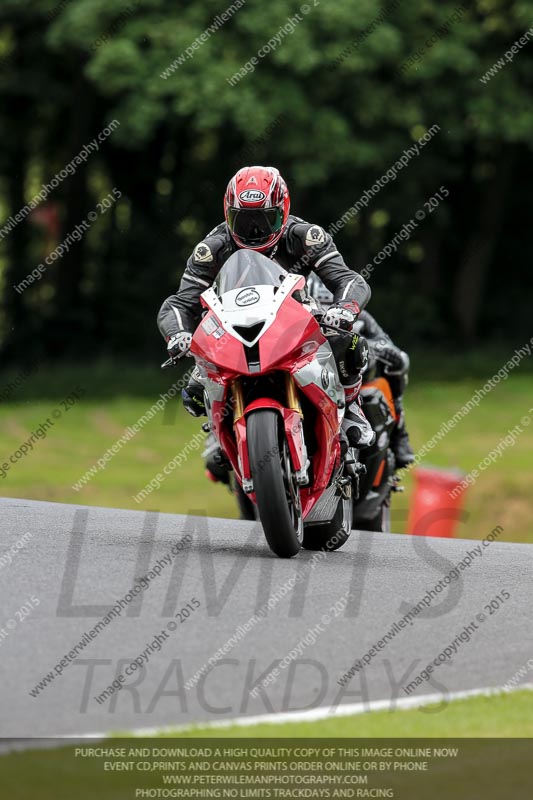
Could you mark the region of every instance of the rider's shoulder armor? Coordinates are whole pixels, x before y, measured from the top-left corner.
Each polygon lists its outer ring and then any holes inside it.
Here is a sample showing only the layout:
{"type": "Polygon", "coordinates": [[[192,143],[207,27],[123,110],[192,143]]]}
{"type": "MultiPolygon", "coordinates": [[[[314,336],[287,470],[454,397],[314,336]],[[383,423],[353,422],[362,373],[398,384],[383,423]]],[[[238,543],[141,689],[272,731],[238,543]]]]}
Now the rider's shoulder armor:
{"type": "Polygon", "coordinates": [[[290,215],[284,237],[285,246],[289,255],[299,259],[299,272],[307,273],[323,260],[327,260],[329,256],[337,251],[330,235],[321,226],[307,222],[298,217],[290,215]]]}
{"type": "Polygon", "coordinates": [[[195,247],[186,267],[191,271],[198,269],[202,270],[217,271],[220,267],[233,251],[233,243],[225,222],[223,222],[210,231],[205,238],[200,241],[195,247]]]}

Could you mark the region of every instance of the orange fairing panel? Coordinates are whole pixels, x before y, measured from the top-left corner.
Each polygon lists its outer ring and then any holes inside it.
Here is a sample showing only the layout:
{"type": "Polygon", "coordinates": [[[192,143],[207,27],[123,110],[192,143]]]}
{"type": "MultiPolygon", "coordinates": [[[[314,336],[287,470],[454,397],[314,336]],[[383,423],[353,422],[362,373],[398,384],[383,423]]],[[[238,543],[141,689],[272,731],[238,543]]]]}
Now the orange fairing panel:
{"type": "Polygon", "coordinates": [[[385,465],[386,461],[385,457],[381,463],[377,471],[376,476],[373,483],[373,487],[377,487],[380,485],[385,465]]]}
{"type": "Polygon", "coordinates": [[[392,394],[389,382],[384,377],[380,377],[363,384],[363,388],[372,387],[370,388],[375,388],[382,392],[386,400],[388,406],[395,421],[398,421],[398,415],[396,411],[392,394]]]}

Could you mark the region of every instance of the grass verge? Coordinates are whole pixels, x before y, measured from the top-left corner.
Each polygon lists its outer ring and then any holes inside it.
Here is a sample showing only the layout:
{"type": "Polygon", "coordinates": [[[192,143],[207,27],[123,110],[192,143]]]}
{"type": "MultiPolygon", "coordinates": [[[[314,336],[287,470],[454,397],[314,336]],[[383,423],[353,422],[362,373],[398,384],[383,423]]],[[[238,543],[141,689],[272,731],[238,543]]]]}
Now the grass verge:
{"type": "MultiPolygon", "coordinates": [[[[351,717],[335,718],[318,722],[211,729],[193,729],[177,732],[173,740],[165,733],[166,744],[171,747],[186,739],[239,739],[249,744],[256,738],[290,739],[311,737],[344,739],[345,746],[357,746],[358,742],[352,740],[401,737],[401,746],[429,746],[428,739],[495,738],[486,746],[454,742],[464,754],[462,759],[443,761],[428,775],[402,775],[394,775],[386,782],[395,785],[397,797],[421,798],[430,796],[438,800],[451,797],[457,800],[476,797],[491,798],[511,797],[515,799],[529,796],[522,791],[525,782],[531,787],[530,765],[526,756],[524,738],[533,736],[533,693],[528,690],[513,693],[455,701],[441,709],[429,707],[406,711],[365,713],[351,717]],[[504,742],[505,737],[521,737],[521,742],[504,742]],[[487,774],[491,766],[496,768],[495,776],[487,774]],[[405,792],[407,779],[412,788],[405,792]],[[413,784],[420,792],[412,792],[413,784]]],[[[59,749],[28,751],[0,756],[0,800],[81,800],[124,800],[135,797],[140,785],[154,786],[162,781],[158,772],[141,773],[137,771],[106,771],[104,767],[105,759],[74,758],[74,746],[59,749]]],[[[157,738],[135,740],[135,746],[152,748],[157,746],[157,738]]],[[[114,739],[107,742],[110,747],[128,745],[125,740],[114,739]]],[[[85,741],[83,747],[93,747],[97,743],[85,741]]],[[[151,753],[144,760],[160,760],[151,753]]]]}
{"type": "MultiPolygon", "coordinates": [[[[169,402],[168,410],[160,412],[79,490],[73,488],[83,475],[118,441],[126,428],[134,424],[175,379],[177,375],[140,368],[126,368],[120,372],[101,366],[90,368],[40,370],[26,380],[0,408],[0,423],[3,433],[2,461],[10,466],[5,477],[0,477],[0,493],[5,496],[102,506],[229,517],[236,517],[235,501],[225,487],[208,483],[205,479],[198,434],[201,422],[188,416],[178,400],[169,402]],[[134,499],[190,441],[189,455],[139,504],[134,499]],[[39,426],[49,417],[55,423],[26,456],[10,464],[9,459],[39,426]],[[65,412],[60,402],[78,385],[85,390],[83,398],[65,412]],[[58,419],[50,417],[57,407],[62,413],[58,419]]],[[[497,524],[505,529],[499,541],[533,542],[533,506],[530,501],[530,486],[533,463],[533,427],[524,429],[511,446],[504,448],[498,460],[481,474],[476,484],[465,493],[466,515],[456,535],[463,538],[484,538],[497,524]]],[[[517,371],[496,387],[436,445],[427,459],[441,467],[458,467],[469,473],[533,407],[533,374],[517,371]]],[[[406,394],[407,419],[415,451],[424,445],[482,385],[479,379],[452,379],[448,374],[445,380],[415,379],[406,394]]],[[[393,498],[392,530],[404,532],[413,490],[413,477],[406,477],[406,492],[393,498]]],[[[14,376],[5,376],[4,385],[14,376]]]]}

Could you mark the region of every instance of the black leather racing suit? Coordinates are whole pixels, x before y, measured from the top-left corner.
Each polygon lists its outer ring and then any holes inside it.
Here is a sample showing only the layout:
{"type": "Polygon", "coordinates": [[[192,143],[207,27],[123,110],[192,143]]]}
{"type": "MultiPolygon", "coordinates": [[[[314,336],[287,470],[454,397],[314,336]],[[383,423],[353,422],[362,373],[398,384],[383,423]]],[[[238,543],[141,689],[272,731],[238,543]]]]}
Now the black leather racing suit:
{"type": "MultiPolygon", "coordinates": [[[[371,290],[364,278],[349,268],[336,248],[331,236],[319,226],[311,224],[291,214],[284,232],[276,247],[267,255],[289,272],[306,276],[313,270],[333,294],[335,303],[354,301],[362,310],[370,300],[371,290]]],[[[211,286],[221,267],[238,248],[224,222],[211,231],[204,240],[197,245],[188,261],[177,293],[167,298],[163,304],[158,315],[158,326],[166,340],[181,330],[194,331],[200,319],[201,311],[200,294],[211,286]]],[[[345,374],[343,383],[349,382],[345,374]]]]}
{"type": "Polygon", "coordinates": [[[403,394],[408,382],[409,358],[407,354],[398,347],[370,313],[365,310],[359,316],[356,326],[358,332],[366,339],[371,354],[386,365],[389,360],[393,361],[392,365],[385,368],[387,378],[391,387],[393,397],[401,402],[403,394]]]}

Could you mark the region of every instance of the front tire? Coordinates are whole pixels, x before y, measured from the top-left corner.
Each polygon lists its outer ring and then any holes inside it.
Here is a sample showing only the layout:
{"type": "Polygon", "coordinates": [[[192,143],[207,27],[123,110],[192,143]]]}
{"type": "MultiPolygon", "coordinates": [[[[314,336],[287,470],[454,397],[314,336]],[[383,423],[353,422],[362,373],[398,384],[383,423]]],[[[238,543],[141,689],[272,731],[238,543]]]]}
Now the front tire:
{"type": "Polygon", "coordinates": [[[298,486],[295,478],[285,434],[281,427],[281,418],[277,411],[266,409],[260,409],[250,413],[247,417],[247,437],[250,466],[259,517],[270,549],[280,558],[289,558],[297,554],[301,548],[303,536],[303,520],[298,486]]]}

